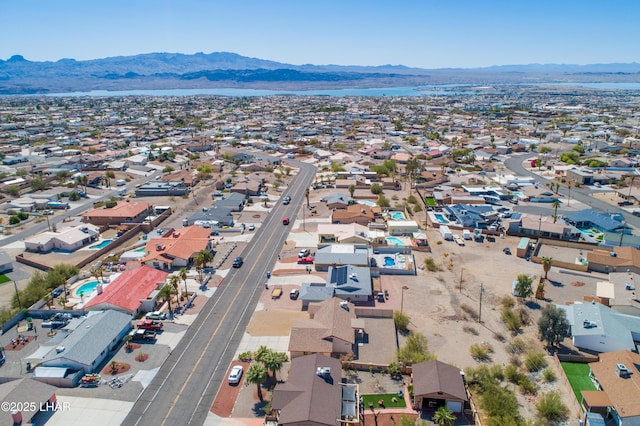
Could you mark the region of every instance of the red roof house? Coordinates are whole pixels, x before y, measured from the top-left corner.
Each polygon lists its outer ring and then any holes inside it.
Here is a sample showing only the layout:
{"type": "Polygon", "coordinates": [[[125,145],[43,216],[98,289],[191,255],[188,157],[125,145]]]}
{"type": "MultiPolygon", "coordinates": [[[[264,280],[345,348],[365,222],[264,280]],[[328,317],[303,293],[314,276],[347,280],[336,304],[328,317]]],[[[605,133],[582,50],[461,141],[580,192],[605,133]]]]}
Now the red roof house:
{"type": "Polygon", "coordinates": [[[165,282],[168,273],[148,266],[141,266],[141,267],[123,272],[112,282],[104,287],[103,292],[89,300],[82,308],[89,310],[104,310],[111,309],[135,315],[143,311],[152,311],[155,304],[155,296],[154,292],[162,287],[165,282]]]}

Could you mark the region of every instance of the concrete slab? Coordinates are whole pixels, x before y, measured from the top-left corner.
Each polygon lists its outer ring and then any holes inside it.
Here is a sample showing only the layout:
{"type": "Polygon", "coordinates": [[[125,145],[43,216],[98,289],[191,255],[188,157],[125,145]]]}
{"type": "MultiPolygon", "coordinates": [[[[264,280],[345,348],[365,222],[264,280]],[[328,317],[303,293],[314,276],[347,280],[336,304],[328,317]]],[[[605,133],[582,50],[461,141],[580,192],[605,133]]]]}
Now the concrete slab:
{"type": "Polygon", "coordinates": [[[245,333],[234,356],[235,359],[240,353],[257,350],[259,347],[264,345],[277,352],[288,352],[289,336],[252,336],[247,333],[245,333]]]}
{"type": "Polygon", "coordinates": [[[158,367],[151,370],[142,370],[138,371],[132,379],[132,381],[136,381],[141,383],[145,389],[150,383],[158,372],[161,367],[158,367]]]}

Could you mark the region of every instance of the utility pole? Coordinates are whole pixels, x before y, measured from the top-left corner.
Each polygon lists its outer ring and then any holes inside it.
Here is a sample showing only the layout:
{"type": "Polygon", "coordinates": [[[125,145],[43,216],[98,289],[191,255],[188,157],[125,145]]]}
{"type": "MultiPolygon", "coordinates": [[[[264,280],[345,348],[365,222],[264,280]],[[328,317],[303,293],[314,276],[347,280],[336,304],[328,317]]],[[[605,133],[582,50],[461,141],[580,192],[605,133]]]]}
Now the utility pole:
{"type": "Polygon", "coordinates": [[[479,323],[483,322],[481,320],[482,300],[482,297],[484,292],[484,288],[482,283],[481,284],[480,291],[479,306],[479,310],[478,321],[479,323]]]}
{"type": "Polygon", "coordinates": [[[460,274],[459,289],[460,294],[462,291],[463,273],[464,267],[462,264],[460,274]]]}

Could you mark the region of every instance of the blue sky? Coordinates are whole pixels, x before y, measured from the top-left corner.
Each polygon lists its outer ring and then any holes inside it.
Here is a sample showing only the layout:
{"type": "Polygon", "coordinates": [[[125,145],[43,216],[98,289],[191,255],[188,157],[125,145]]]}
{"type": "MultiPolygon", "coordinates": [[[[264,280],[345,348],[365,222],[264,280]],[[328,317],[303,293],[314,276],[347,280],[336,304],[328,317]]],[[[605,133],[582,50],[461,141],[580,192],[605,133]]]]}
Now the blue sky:
{"type": "Polygon", "coordinates": [[[0,60],[19,54],[32,61],[53,61],[63,58],[87,59],[155,52],[193,53],[222,51],[293,64],[383,65],[396,64],[425,68],[470,67],[538,63],[584,64],[622,62],[639,62],[640,1],[507,0],[418,0],[370,1],[342,0],[175,0],[80,0],[0,0],[0,60]]]}

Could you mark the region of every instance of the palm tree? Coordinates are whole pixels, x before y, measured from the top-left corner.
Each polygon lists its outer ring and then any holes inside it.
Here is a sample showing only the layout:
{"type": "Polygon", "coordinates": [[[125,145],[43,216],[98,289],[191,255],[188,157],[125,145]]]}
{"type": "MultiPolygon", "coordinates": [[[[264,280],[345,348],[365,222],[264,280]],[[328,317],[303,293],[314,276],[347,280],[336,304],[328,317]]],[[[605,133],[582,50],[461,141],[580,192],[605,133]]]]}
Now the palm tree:
{"type": "Polygon", "coordinates": [[[352,184],[348,186],[348,190],[350,194],[351,198],[353,198],[356,188],[357,187],[353,184],[352,184]]]}
{"type": "Polygon", "coordinates": [[[187,286],[187,271],[185,267],[182,267],[179,271],[178,276],[184,281],[185,289],[185,297],[188,293],[187,286]]]}
{"type": "Polygon", "coordinates": [[[305,190],[305,195],[307,203],[307,207],[309,207],[309,195],[310,191],[308,187],[305,190]]]}
{"type": "Polygon", "coordinates": [[[166,284],[168,285],[163,286],[159,292],[158,297],[166,301],[168,305],[168,309],[171,314],[172,310],[171,305],[171,300],[174,293],[174,288],[170,285],[166,284]]]}
{"type": "Polygon", "coordinates": [[[557,210],[560,205],[561,204],[559,200],[556,199],[552,204],[552,206],[554,209],[554,213],[553,217],[554,219],[554,223],[556,223],[557,219],[557,210]]]}
{"type": "Polygon", "coordinates": [[[544,279],[547,280],[547,276],[550,269],[551,268],[553,259],[551,257],[543,256],[541,259],[541,261],[545,275],[544,279]]]}
{"type": "Polygon", "coordinates": [[[276,372],[280,370],[285,362],[289,361],[286,353],[282,352],[269,351],[265,356],[263,361],[262,361],[266,369],[272,373],[274,383],[278,383],[277,382],[276,372]]]}
{"type": "Polygon", "coordinates": [[[261,364],[253,363],[249,368],[247,372],[246,377],[247,382],[257,385],[257,391],[259,399],[262,403],[263,399],[261,385],[267,377],[267,370],[261,364]]]}
{"type": "MultiPolygon", "coordinates": [[[[178,287],[180,281],[180,277],[177,275],[171,275],[169,278],[169,283],[173,289],[174,293],[175,294],[179,294],[178,287]]],[[[179,298],[178,297],[176,302],[178,306],[179,307],[180,307],[179,298]]]]}
{"type": "Polygon", "coordinates": [[[253,356],[254,360],[255,360],[264,364],[268,354],[272,352],[271,349],[264,345],[261,345],[255,352],[254,350],[253,356]]]}
{"type": "Polygon", "coordinates": [[[440,406],[436,411],[433,417],[433,420],[436,424],[444,426],[452,426],[456,420],[456,416],[445,406],[440,406]]]}
{"type": "Polygon", "coordinates": [[[125,347],[127,351],[131,351],[131,344],[132,336],[128,334],[126,335],[125,335],[123,339],[125,342],[125,347]]]}

